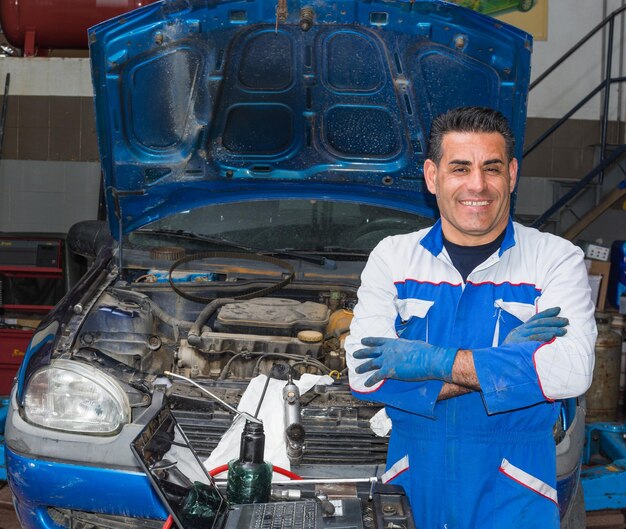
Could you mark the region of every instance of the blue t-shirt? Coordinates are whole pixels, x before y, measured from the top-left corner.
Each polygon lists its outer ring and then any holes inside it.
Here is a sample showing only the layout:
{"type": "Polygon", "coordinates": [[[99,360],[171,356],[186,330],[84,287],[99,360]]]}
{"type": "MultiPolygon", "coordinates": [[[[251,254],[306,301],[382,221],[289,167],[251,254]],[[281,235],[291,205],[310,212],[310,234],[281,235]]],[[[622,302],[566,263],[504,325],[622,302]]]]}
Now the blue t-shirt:
{"type": "Polygon", "coordinates": [[[444,238],[444,245],[451,259],[453,264],[462,276],[464,282],[466,281],[469,274],[481,263],[494,253],[501,245],[505,235],[506,228],[495,240],[489,243],[477,246],[464,246],[453,243],[444,238]]]}

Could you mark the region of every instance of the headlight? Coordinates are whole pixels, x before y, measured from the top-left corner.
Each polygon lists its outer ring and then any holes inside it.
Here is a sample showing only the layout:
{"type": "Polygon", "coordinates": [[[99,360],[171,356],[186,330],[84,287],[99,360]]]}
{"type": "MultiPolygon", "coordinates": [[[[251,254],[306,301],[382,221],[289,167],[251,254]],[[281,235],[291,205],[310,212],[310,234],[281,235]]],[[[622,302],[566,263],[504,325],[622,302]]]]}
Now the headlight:
{"type": "Polygon", "coordinates": [[[34,374],[26,387],[24,409],[26,418],[30,423],[53,429],[79,433],[102,434],[111,434],[117,432],[123,424],[129,422],[130,407],[127,395],[113,378],[92,367],[66,360],[57,360],[49,366],[43,368],[34,374]]]}

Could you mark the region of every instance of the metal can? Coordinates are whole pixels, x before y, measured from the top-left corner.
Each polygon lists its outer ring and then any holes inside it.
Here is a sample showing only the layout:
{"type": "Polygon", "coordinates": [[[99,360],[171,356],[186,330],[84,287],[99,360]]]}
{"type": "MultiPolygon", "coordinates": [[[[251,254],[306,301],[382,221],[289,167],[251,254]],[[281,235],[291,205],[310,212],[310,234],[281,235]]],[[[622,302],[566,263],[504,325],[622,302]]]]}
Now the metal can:
{"type": "Polygon", "coordinates": [[[621,335],[613,331],[610,326],[610,314],[597,312],[595,316],[598,332],[595,347],[595,364],[592,383],[586,394],[587,411],[586,422],[610,422],[617,421],[619,397],[619,388],[621,364],[621,349],[622,339],[621,335]]]}
{"type": "Polygon", "coordinates": [[[620,409],[624,410],[624,393],[626,386],[626,343],[624,340],[624,319],[622,314],[612,314],[611,319],[610,326],[612,330],[622,337],[621,352],[620,386],[620,391],[619,403],[620,409]]]}

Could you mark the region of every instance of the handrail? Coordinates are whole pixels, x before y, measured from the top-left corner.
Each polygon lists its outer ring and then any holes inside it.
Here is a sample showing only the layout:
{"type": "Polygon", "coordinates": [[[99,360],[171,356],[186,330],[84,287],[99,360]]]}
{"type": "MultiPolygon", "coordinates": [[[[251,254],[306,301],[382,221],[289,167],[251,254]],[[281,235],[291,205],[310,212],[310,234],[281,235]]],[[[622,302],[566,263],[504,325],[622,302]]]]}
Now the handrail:
{"type": "Polygon", "coordinates": [[[622,180],[612,191],[602,198],[601,202],[590,210],[581,218],[566,230],[562,235],[563,238],[571,241],[614,204],[626,196],[626,180],[622,180]]]}
{"type": "Polygon", "coordinates": [[[549,217],[567,203],[583,189],[599,174],[619,159],[626,151],[626,145],[619,145],[611,154],[595,167],[584,177],[580,180],[565,194],[560,198],[538,218],[531,224],[531,227],[538,228],[545,224],[549,217]]]}
{"type": "Polygon", "coordinates": [[[564,54],[560,58],[555,61],[555,63],[544,72],[534,81],[529,85],[529,90],[531,90],[540,83],[562,63],[574,53],[586,42],[608,23],[613,20],[620,14],[626,10],[626,5],[613,11],[613,12],[597,25],[586,35],[581,39],[564,54]]]}
{"type": "MultiPolygon", "coordinates": [[[[614,27],[614,18],[611,18],[609,25],[609,30],[607,46],[607,56],[604,83],[604,99],[603,103],[601,137],[600,158],[600,162],[604,161],[606,152],[608,124],[609,106],[611,81],[613,57],[614,27]]],[[[600,183],[603,181],[604,173],[603,171],[598,175],[600,183]]]]}
{"type": "MultiPolygon", "coordinates": [[[[598,85],[586,96],[577,104],[538,138],[529,145],[523,153],[523,157],[525,157],[529,154],[562,125],[566,121],[571,117],[596,95],[604,89],[606,88],[606,81],[603,81],[598,85]]],[[[609,79],[609,83],[615,83],[626,82],[626,76],[624,77],[620,77],[609,79]]]]}

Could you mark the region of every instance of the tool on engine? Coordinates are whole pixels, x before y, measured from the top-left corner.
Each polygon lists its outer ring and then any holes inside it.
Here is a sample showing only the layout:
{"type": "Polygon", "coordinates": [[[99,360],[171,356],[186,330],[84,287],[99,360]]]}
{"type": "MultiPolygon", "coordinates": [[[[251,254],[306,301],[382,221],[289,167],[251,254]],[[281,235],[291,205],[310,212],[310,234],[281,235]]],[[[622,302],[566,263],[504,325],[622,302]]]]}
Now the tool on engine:
{"type": "MultiPolygon", "coordinates": [[[[321,478],[301,479],[297,481],[299,486],[310,484],[320,485],[321,484],[331,484],[335,485],[340,484],[346,484],[369,483],[370,485],[368,497],[372,501],[374,494],[374,489],[379,481],[379,478],[375,476],[370,477],[362,478],[321,478]]],[[[296,492],[285,490],[281,490],[284,485],[288,487],[292,485],[289,481],[278,481],[273,484],[279,488],[273,491],[271,495],[279,497],[281,496],[288,497],[296,492]]]]}
{"type": "Polygon", "coordinates": [[[219,403],[238,416],[242,416],[244,418],[248,421],[260,424],[263,424],[259,419],[249,414],[249,413],[238,410],[224,401],[202,386],[187,377],[181,375],[175,374],[169,371],[164,371],[164,375],[168,377],[176,378],[184,380],[190,383],[195,386],[203,392],[207,394],[219,403]]]}
{"type": "Polygon", "coordinates": [[[287,384],[283,388],[282,393],[284,409],[284,419],[285,429],[284,433],[287,457],[292,465],[299,465],[302,461],[305,445],[305,430],[300,421],[300,395],[298,386],[294,383],[289,365],[285,363],[274,363],[266,379],[258,404],[254,417],[257,417],[261,408],[269,383],[270,379],[287,380],[287,384]]]}
{"type": "Polygon", "coordinates": [[[292,465],[299,465],[302,461],[305,445],[305,430],[300,421],[300,395],[298,386],[293,381],[290,374],[287,382],[282,391],[284,407],[285,437],[287,457],[292,465]]]}

